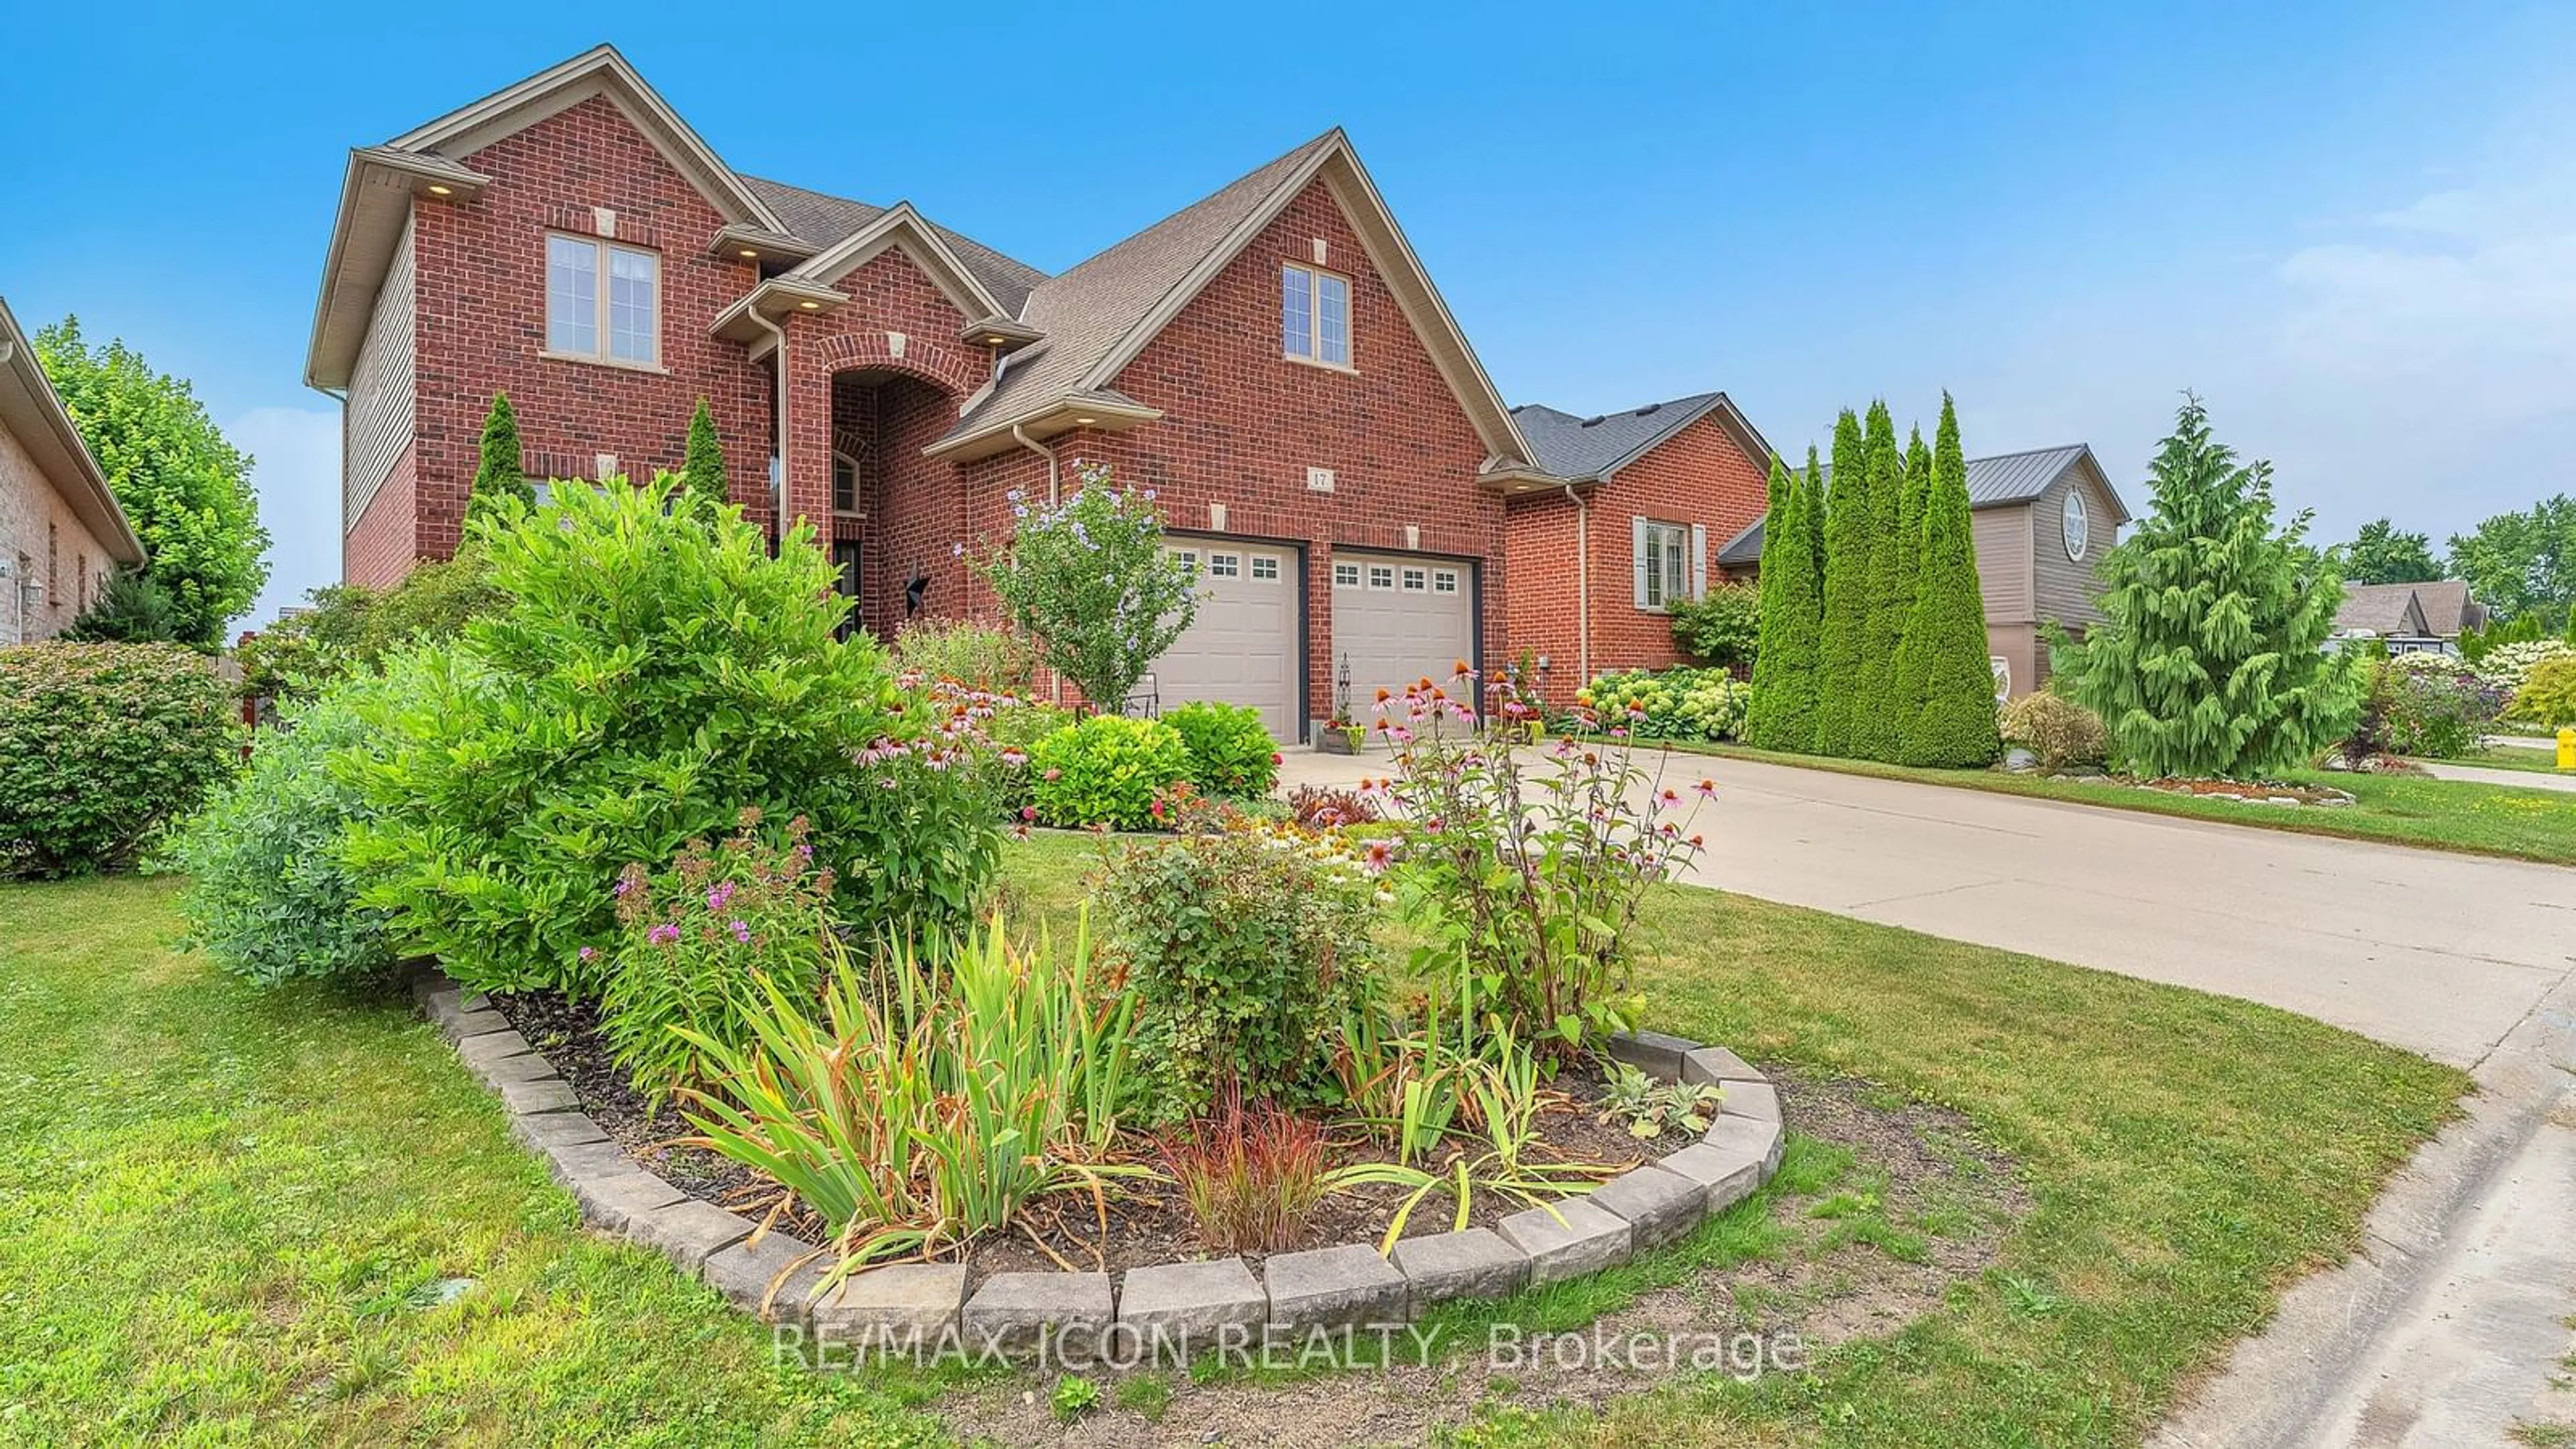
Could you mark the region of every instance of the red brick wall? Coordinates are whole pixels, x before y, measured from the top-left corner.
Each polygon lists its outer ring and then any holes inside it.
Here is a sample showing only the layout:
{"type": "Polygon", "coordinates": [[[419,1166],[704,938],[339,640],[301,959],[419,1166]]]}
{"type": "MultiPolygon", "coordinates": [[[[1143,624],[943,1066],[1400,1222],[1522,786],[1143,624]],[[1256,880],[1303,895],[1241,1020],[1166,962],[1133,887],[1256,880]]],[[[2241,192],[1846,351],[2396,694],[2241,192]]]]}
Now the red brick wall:
{"type": "Polygon", "coordinates": [[[1558,492],[1528,495],[1509,504],[1506,517],[1506,549],[1514,583],[1507,600],[1507,640],[1510,659],[1516,663],[1523,652],[1547,658],[1547,667],[1539,676],[1540,687],[1550,700],[1567,704],[1584,682],[1579,633],[1578,508],[1558,492]]]}
{"type": "Polygon", "coordinates": [[[510,394],[531,474],[589,474],[596,454],[614,453],[631,479],[680,465],[690,413],[700,395],[709,400],[727,456],[731,488],[737,500],[765,505],[770,398],[767,370],[747,361],[743,347],[711,337],[707,328],[756,280],[752,263],[709,256],[712,235],[725,220],[606,98],[593,97],[462,159],[493,182],[472,200],[422,201],[415,208],[419,300],[416,548],[425,557],[451,553],[478,455],[480,427],[494,391],[510,394]],[[595,233],[594,207],[614,209],[616,240],[660,253],[661,372],[544,357],[546,232],[595,233]]]}
{"type": "Polygon", "coordinates": [[[389,588],[407,574],[420,555],[418,536],[415,448],[405,448],[397,457],[357,523],[345,533],[343,542],[344,582],[377,589],[389,588]]]}
{"type": "MultiPolygon", "coordinates": [[[[1691,423],[1590,493],[1590,672],[1665,667],[1684,662],[1673,642],[1668,614],[1640,609],[1635,603],[1633,521],[1639,515],[1660,522],[1701,525],[1706,531],[1706,574],[1712,586],[1721,579],[1713,559],[1718,550],[1761,515],[1767,503],[1766,462],[1757,463],[1710,414],[1691,423]]],[[[1572,607],[1576,558],[1570,545],[1571,525],[1533,511],[1525,525],[1517,521],[1523,511],[1570,507],[1533,500],[1515,505],[1514,646],[1549,652],[1559,660],[1559,673],[1577,670],[1572,607]]]]}
{"type": "MultiPolygon", "coordinates": [[[[1227,507],[1226,533],[1305,542],[1309,650],[1307,704],[1318,720],[1332,709],[1330,557],[1335,545],[1402,550],[1408,526],[1419,527],[1421,551],[1470,558],[1482,566],[1484,652],[1489,666],[1503,657],[1503,508],[1472,481],[1488,451],[1324,185],[1305,191],[1113,380],[1113,387],[1167,413],[1163,420],[1124,434],[1075,433],[1056,442],[1069,479],[1074,458],[1109,462],[1122,480],[1154,489],[1170,527],[1210,530],[1210,503],[1227,507]],[[1280,266],[1313,264],[1312,239],[1327,242],[1326,268],[1352,279],[1353,371],[1330,369],[1284,359],[1280,344],[1280,266]],[[1305,479],[1309,465],[1336,470],[1334,493],[1309,493],[1305,479]]],[[[1021,451],[969,467],[977,528],[995,536],[1007,529],[1006,486],[1044,488],[1043,460],[1021,451]]]]}

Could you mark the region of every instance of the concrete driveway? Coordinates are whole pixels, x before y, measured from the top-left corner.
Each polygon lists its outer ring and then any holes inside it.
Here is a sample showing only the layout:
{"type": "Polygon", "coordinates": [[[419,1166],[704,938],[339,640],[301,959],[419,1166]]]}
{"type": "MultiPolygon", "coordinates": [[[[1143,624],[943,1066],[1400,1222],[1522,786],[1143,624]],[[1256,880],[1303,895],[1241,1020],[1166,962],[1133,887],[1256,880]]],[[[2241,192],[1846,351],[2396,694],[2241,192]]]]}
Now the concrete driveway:
{"type": "MultiPolygon", "coordinates": [[[[2576,1422],[2576,1394],[2556,1387],[2576,1300],[2576,943],[2576,870],[2316,837],[1758,763],[1674,755],[1670,784],[1713,778],[1722,791],[1697,822],[1712,844],[1693,879],[1723,889],[2285,1007],[2471,1070],[2479,1083],[2465,1119],[2425,1147],[2371,1208],[2360,1255],[2293,1287],[2267,1331],[2248,1341],[2157,1433],[2157,1448],[2500,1445],[2518,1422],[2576,1422]]],[[[1284,779],[1346,782],[1387,769],[1385,760],[1291,753],[1284,779]]]]}
{"type": "MultiPolygon", "coordinates": [[[[1673,784],[1713,777],[1722,791],[1697,820],[1711,845],[1692,878],[1723,889],[2285,1007],[2461,1066],[2475,1066],[2576,966],[2576,871],[1727,759],[1674,754],[1668,767],[1673,784]]],[[[1282,782],[1348,782],[1388,770],[1384,757],[1342,757],[1288,753],[1282,782]]]]}

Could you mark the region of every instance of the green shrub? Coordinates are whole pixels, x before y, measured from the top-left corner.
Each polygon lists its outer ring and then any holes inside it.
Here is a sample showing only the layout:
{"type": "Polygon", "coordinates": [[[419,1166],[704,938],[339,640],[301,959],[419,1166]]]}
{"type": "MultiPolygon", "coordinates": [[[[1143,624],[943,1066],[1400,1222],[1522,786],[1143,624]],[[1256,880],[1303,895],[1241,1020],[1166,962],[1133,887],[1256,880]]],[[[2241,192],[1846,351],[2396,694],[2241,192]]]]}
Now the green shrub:
{"type": "Polygon", "coordinates": [[[619,932],[601,1005],[601,1028],[613,1058],[650,1102],[701,1081],[702,1053],[690,1037],[739,1048],[750,1042],[744,1014],[760,1004],[755,973],[780,987],[793,1001],[816,1001],[833,935],[829,908],[834,879],[814,866],[809,823],[800,816],[778,833],[764,833],[757,811],[745,810],[735,832],[717,847],[692,839],[667,869],[655,874],[640,863],[628,865],[615,886],[619,932]]]}
{"type": "Polygon", "coordinates": [[[227,970],[264,985],[299,978],[360,980],[387,975],[396,958],[381,911],[359,905],[360,881],[342,858],[348,827],[366,813],[359,790],[327,768],[335,752],[368,750],[373,737],[361,705],[402,690],[400,675],[355,677],[312,701],[286,708],[278,727],[258,731],[250,763],[221,795],[177,833],[168,856],[188,878],[182,902],[196,942],[227,970]]]}
{"type": "Polygon", "coordinates": [[[1275,783],[1281,758],[1256,708],[1203,701],[1184,704],[1163,714],[1163,721],[1181,735],[1190,757],[1190,781],[1202,794],[1260,798],[1268,794],[1275,783]]]}
{"type": "Polygon", "coordinates": [[[2031,751],[2043,769],[2054,771],[2071,764],[2100,765],[2108,755],[2108,735],[2101,721],[2089,710],[2052,692],[2037,692],[2009,702],[2001,712],[1998,725],[2002,742],[2031,751]]]}
{"type": "Polygon", "coordinates": [[[233,693],[198,654],[178,645],[51,642],[0,650],[0,873],[56,877],[117,868],[130,862],[166,827],[194,813],[234,767],[242,737],[233,693]]]}
{"type": "Polygon", "coordinates": [[[1675,644],[1684,652],[1709,667],[1751,670],[1758,661],[1762,616],[1760,588],[1748,583],[1712,583],[1700,600],[1676,600],[1669,607],[1675,644]]]}
{"type": "Polygon", "coordinates": [[[69,642],[173,643],[183,622],[179,604],[162,582],[140,568],[122,568],[105,579],[92,602],[58,637],[69,642]]]}
{"type": "Polygon", "coordinates": [[[1726,739],[1738,737],[1744,725],[1751,700],[1751,687],[1722,669],[1675,669],[1663,671],[1623,671],[1601,675],[1577,697],[1608,728],[1623,728],[1638,736],[1660,739],[1726,739]]]}
{"type": "Polygon", "coordinates": [[[1025,702],[999,707],[984,724],[984,734],[1003,763],[1001,801],[1005,813],[1016,818],[1033,809],[1036,772],[1029,764],[1039,743],[1055,733],[1071,727],[1075,719],[1069,711],[1044,703],[1025,702]]]}
{"type": "Polygon", "coordinates": [[[1379,962],[1370,932],[1378,910],[1378,891],[1357,858],[1332,840],[1276,823],[1233,816],[1212,830],[1199,821],[1175,839],[1130,845],[1111,862],[1098,898],[1109,946],[1137,1003],[1137,1063],[1154,1089],[1154,1114],[1167,1122],[1202,1115],[1221,1089],[1302,1106],[1338,1099],[1331,1044],[1346,1005],[1365,989],[1379,962]]]}
{"type": "Polygon", "coordinates": [[[490,581],[489,568],[479,548],[469,544],[450,560],[421,560],[395,588],[381,593],[353,585],[325,586],[307,594],[313,607],[253,635],[235,651],[243,671],[243,694],[281,699],[308,698],[351,674],[381,671],[392,656],[413,646],[455,637],[468,621],[497,609],[506,599],[490,581]]]}
{"type": "Polygon", "coordinates": [[[721,833],[747,804],[778,820],[806,815],[844,917],[860,927],[912,915],[935,927],[970,920],[997,864],[1001,838],[996,788],[956,729],[955,709],[902,692],[872,640],[838,638],[832,567],[805,529],[790,530],[777,555],[737,511],[674,503],[670,479],[649,486],[563,487],[535,514],[505,498],[468,524],[507,602],[422,658],[405,696],[370,711],[382,758],[335,758],[359,782],[376,816],[351,832],[351,862],[371,875],[366,898],[471,989],[555,988],[586,998],[602,986],[603,965],[577,955],[613,934],[611,884],[629,862],[671,860],[685,841],[721,833]]]}
{"type": "Polygon", "coordinates": [[[943,680],[1026,697],[1032,686],[1036,660],[1030,645],[1007,630],[964,620],[918,620],[905,624],[894,637],[893,654],[897,668],[932,681],[943,680]]]}
{"type": "Polygon", "coordinates": [[[1104,824],[1122,830],[1144,830],[1158,823],[1154,812],[1159,795],[1190,778],[1190,755],[1179,733],[1158,721],[1101,714],[1046,736],[1030,753],[1032,801],[1041,821],[1054,826],[1081,827],[1104,824]]]}
{"type": "Polygon", "coordinates": [[[2457,759],[2470,755],[2507,705],[2510,693],[2488,683],[2454,657],[2427,651],[2415,651],[2372,661],[2364,666],[2367,675],[2355,735],[2375,740],[2375,752],[2416,758],[2457,759]]]}
{"type": "Polygon", "coordinates": [[[2576,654],[2546,659],[2531,668],[2522,686],[2512,699],[2512,717],[2553,728],[2576,723],[2576,654]]]}
{"type": "Polygon", "coordinates": [[[1031,501],[1015,489],[1006,495],[1016,523],[1009,545],[975,561],[1014,630],[1038,645],[1041,661],[1072,683],[1097,707],[1114,709],[1189,625],[1197,604],[1197,580],[1178,554],[1164,547],[1164,531],[1152,491],[1118,488],[1107,465],[1083,465],[1071,495],[1052,505],[1031,501]]]}

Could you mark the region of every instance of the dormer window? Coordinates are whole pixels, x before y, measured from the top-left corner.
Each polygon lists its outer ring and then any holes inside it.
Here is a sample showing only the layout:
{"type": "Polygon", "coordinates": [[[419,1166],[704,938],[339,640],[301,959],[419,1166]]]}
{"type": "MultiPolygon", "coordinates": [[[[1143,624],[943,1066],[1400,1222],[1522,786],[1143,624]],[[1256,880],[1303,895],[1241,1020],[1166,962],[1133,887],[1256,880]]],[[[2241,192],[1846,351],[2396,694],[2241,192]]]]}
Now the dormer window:
{"type": "Polygon", "coordinates": [[[1282,315],[1284,353],[1289,358],[1345,368],[1351,367],[1350,286],[1347,278],[1315,268],[1291,265],[1283,267],[1282,315]]]}
{"type": "Polygon", "coordinates": [[[546,351],[551,355],[651,367],[658,365],[659,306],[658,301],[659,259],[656,253],[593,238],[557,234],[548,236],[546,292],[547,304],[546,351]]]}

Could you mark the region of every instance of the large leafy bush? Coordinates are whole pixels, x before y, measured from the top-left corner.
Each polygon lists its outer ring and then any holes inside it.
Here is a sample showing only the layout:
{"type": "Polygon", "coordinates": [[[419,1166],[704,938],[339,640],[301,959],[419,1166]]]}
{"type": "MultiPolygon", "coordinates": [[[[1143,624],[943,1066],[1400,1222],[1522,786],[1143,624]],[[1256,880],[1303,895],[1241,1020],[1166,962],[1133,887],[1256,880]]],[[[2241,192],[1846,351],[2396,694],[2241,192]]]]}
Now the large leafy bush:
{"type": "Polygon", "coordinates": [[[1176,838],[1130,846],[1111,862],[1098,898],[1111,953],[1123,966],[1138,1011],[1138,1062],[1154,1088],[1156,1113],[1167,1120],[1202,1114],[1222,1088],[1304,1106],[1335,1096],[1331,1032],[1377,968],[1369,930],[1377,912],[1378,890],[1359,859],[1337,841],[1287,825],[1199,807],[1176,838]]]}
{"type": "Polygon", "coordinates": [[[358,981],[387,973],[396,958],[381,911],[358,904],[361,882],[343,859],[348,827],[367,813],[359,790],[327,767],[338,752],[367,753],[374,737],[364,708],[400,694],[406,686],[401,668],[390,677],[363,674],[319,698],[284,710],[278,727],[259,731],[249,765],[220,796],[176,835],[169,858],[189,879],[182,903],[196,940],[224,968],[263,984],[300,977],[358,981]]]}
{"type": "Polygon", "coordinates": [[[2367,722],[2357,729],[2375,733],[2378,752],[2420,758],[2457,759],[2473,753],[2508,701],[2505,692],[2485,682],[2450,656],[2428,652],[2412,652],[2372,662],[2362,710],[2367,722]]]}
{"type": "Polygon", "coordinates": [[[381,593],[356,585],[331,585],[309,592],[312,607],[249,637],[237,650],[246,695],[288,699],[308,697],[353,674],[380,671],[394,654],[417,645],[453,638],[470,620],[497,609],[506,598],[491,582],[488,563],[479,547],[468,543],[451,560],[421,560],[395,588],[381,593]]]}
{"type": "Polygon", "coordinates": [[[1752,687],[1721,668],[1614,672],[1599,676],[1577,696],[1577,703],[1636,735],[1661,739],[1731,739],[1741,734],[1752,697],[1752,687]]]}
{"type": "Polygon", "coordinates": [[[1031,796],[1041,822],[1073,828],[1104,824],[1125,831],[1154,826],[1157,800],[1174,785],[1188,783],[1191,757],[1179,733],[1162,722],[1103,714],[1045,736],[1030,753],[1031,796]]]}
{"type": "Polygon", "coordinates": [[[2521,689],[2535,668],[2551,659],[2576,658],[2576,646],[2562,640],[2543,639],[2499,644],[2487,650],[2474,664],[2474,672],[2480,680],[2510,698],[2521,689]]]}
{"type": "Polygon", "coordinates": [[[0,650],[0,872],[53,877],[110,869],[129,863],[167,826],[193,813],[233,768],[241,738],[233,694],[201,656],[177,645],[50,642],[0,650]]]}
{"type": "Polygon", "coordinates": [[[2576,723],[2576,654],[2548,659],[2534,667],[2513,699],[2511,711],[2515,718],[2554,728],[2576,723]]]}
{"type": "Polygon", "coordinates": [[[1699,600],[1677,600],[1669,606],[1676,646],[1709,667],[1751,670],[1757,665],[1763,619],[1761,590],[1753,584],[1712,584],[1699,600]]]}
{"type": "Polygon", "coordinates": [[[1243,797],[1265,797],[1275,783],[1280,757],[1256,708],[1203,701],[1189,703],[1165,712],[1162,720],[1180,734],[1190,758],[1190,782],[1203,794],[1243,797]]]}
{"type": "Polygon", "coordinates": [[[469,523],[506,602],[421,659],[407,692],[367,712],[383,741],[373,756],[339,756],[376,814],[352,831],[351,862],[372,875],[366,899],[472,988],[558,988],[585,997],[602,985],[600,965],[577,954],[611,936],[611,884],[627,863],[669,861],[689,838],[713,838],[748,804],[776,819],[809,818],[820,863],[836,871],[840,908],[857,924],[905,914],[953,926],[977,906],[999,852],[998,804],[952,732],[956,719],[903,694],[873,641],[838,638],[831,565],[804,530],[791,531],[776,556],[738,512],[686,502],[666,478],[646,487],[562,488],[537,512],[505,499],[469,523]]]}

